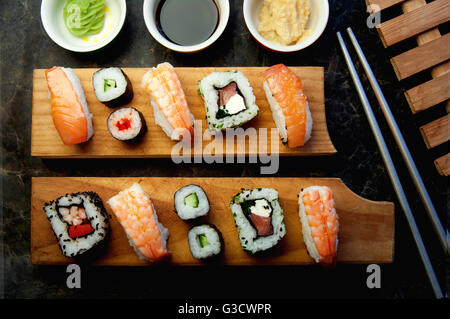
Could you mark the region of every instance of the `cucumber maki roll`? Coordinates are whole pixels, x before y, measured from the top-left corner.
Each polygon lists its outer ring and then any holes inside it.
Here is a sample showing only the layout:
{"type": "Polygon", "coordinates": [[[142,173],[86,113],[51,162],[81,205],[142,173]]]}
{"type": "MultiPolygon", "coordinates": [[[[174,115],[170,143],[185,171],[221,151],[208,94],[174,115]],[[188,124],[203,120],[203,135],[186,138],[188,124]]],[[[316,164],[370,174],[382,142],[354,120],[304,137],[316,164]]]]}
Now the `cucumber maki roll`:
{"type": "Polygon", "coordinates": [[[279,203],[277,190],[266,188],[259,188],[252,190],[244,190],[233,197],[230,206],[238,231],[239,238],[241,245],[244,250],[253,254],[258,252],[263,251],[275,246],[286,234],[286,229],[284,221],[283,211],[279,203]]]}
{"type": "Polygon", "coordinates": [[[120,68],[114,67],[104,68],[94,73],[93,82],[94,92],[98,100],[102,103],[111,108],[118,107],[129,103],[133,98],[133,90],[131,82],[128,77],[120,68]]]}
{"type": "Polygon", "coordinates": [[[176,192],[174,196],[175,210],[177,214],[181,219],[186,220],[191,220],[208,214],[210,207],[208,199],[206,194],[200,186],[196,185],[188,185],[183,187],[176,192]]]}
{"type": "Polygon", "coordinates": [[[191,253],[194,258],[199,259],[205,259],[213,257],[218,255],[221,253],[223,244],[222,243],[222,236],[219,230],[215,226],[207,224],[195,226],[188,232],[188,242],[191,253]]]}
{"type": "Polygon", "coordinates": [[[228,71],[226,72],[213,72],[198,82],[198,92],[202,97],[204,101],[206,110],[206,119],[209,131],[213,134],[218,131],[240,126],[251,120],[258,115],[259,109],[255,102],[256,100],[248,80],[240,71],[228,71]]]}

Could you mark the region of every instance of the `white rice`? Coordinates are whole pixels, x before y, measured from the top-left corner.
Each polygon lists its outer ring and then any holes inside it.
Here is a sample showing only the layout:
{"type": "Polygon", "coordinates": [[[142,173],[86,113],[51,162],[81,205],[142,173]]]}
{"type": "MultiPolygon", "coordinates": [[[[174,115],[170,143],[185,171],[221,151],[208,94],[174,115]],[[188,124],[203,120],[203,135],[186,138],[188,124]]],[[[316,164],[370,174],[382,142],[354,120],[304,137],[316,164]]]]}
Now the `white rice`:
{"type": "Polygon", "coordinates": [[[249,121],[258,115],[259,111],[253,91],[247,78],[239,71],[228,71],[226,72],[213,72],[201,80],[198,84],[199,92],[202,96],[204,100],[206,111],[206,117],[208,128],[213,135],[218,131],[240,126],[249,121]],[[242,93],[246,106],[246,110],[220,119],[216,119],[216,115],[219,110],[219,93],[217,88],[223,88],[232,82],[236,82],[238,90],[242,93]]]}
{"type": "Polygon", "coordinates": [[[247,251],[253,253],[266,250],[276,245],[286,234],[286,229],[284,221],[284,214],[278,200],[278,193],[275,189],[263,188],[251,190],[245,190],[234,197],[233,201],[230,205],[238,231],[239,238],[242,248],[247,251]],[[245,201],[258,199],[266,199],[273,208],[272,217],[273,235],[265,236],[258,237],[256,230],[245,215],[240,204],[245,201]]]}
{"type": "Polygon", "coordinates": [[[88,131],[88,135],[86,141],[90,139],[93,136],[94,132],[92,121],[93,116],[90,112],[86,99],[85,94],[80,81],[78,77],[75,73],[71,68],[68,68],[62,67],[63,72],[66,74],[74,89],[80,102],[82,105],[84,114],[85,114],[87,121],[88,131]]]}
{"type": "Polygon", "coordinates": [[[187,185],[176,192],[174,196],[175,208],[178,215],[181,219],[186,220],[194,219],[203,216],[207,215],[210,209],[209,202],[207,196],[204,191],[200,186],[194,185],[187,185]],[[185,197],[193,193],[197,194],[198,201],[198,207],[195,208],[190,206],[185,205],[184,201],[185,197]]]}
{"type": "Polygon", "coordinates": [[[150,97],[154,113],[155,124],[159,125],[165,134],[173,140],[179,140],[179,134],[176,133],[175,130],[169,122],[165,116],[162,110],[160,110],[157,104],[153,99],[154,98],[150,97]]]}
{"type": "Polygon", "coordinates": [[[200,225],[192,228],[188,233],[188,241],[190,250],[194,258],[199,259],[203,259],[211,257],[219,254],[222,249],[220,236],[216,229],[209,225],[200,225]],[[207,239],[208,243],[209,244],[204,247],[201,246],[199,238],[200,235],[205,235],[207,239]]]}

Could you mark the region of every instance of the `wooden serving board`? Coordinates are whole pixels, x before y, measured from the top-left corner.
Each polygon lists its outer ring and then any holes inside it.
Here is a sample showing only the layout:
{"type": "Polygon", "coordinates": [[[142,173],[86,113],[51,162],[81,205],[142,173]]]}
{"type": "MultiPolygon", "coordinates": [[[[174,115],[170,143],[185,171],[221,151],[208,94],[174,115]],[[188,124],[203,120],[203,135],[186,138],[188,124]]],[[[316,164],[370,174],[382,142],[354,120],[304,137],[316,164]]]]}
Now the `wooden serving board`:
{"type": "Polygon", "coordinates": [[[189,184],[198,184],[205,190],[212,208],[204,221],[216,225],[222,233],[225,245],[220,265],[299,265],[314,264],[309,256],[303,241],[298,213],[297,195],[302,188],[313,185],[328,185],[334,192],[337,209],[340,219],[338,262],[345,263],[390,263],[393,259],[394,237],[394,204],[389,202],[375,202],[364,199],[355,194],[339,179],[315,178],[119,178],[49,178],[32,178],[31,231],[31,259],[33,264],[52,265],[62,265],[75,262],[62,255],[42,207],[47,202],[65,194],[81,191],[96,191],[102,199],[108,212],[113,217],[110,221],[111,235],[105,252],[94,261],[93,265],[121,265],[132,266],[149,265],[147,261],[140,260],[130,246],[123,230],[106,201],[120,191],[131,186],[134,182],[138,182],[147,193],[151,196],[160,221],[170,232],[167,248],[173,253],[169,263],[175,265],[203,265],[204,263],[193,258],[188,247],[187,233],[192,224],[182,221],[174,212],[173,196],[178,189],[189,184]],[[280,202],[284,212],[287,234],[278,245],[262,256],[253,256],[246,253],[241,249],[233,217],[229,206],[232,196],[239,192],[241,188],[271,187],[279,191],[280,202]]]}
{"type": "MultiPolygon", "coordinates": [[[[127,157],[138,158],[167,158],[171,156],[171,151],[176,142],[170,140],[154,122],[153,112],[150,102],[149,94],[140,86],[142,77],[148,69],[144,68],[124,68],[132,83],[134,91],[134,98],[129,105],[134,107],[143,113],[147,123],[148,131],[140,143],[131,145],[114,139],[107,130],[106,120],[113,110],[105,106],[97,100],[93,92],[92,74],[99,69],[74,69],[82,83],[90,109],[93,115],[94,135],[91,140],[84,144],[72,146],[65,146],[61,141],[53,124],[47,86],[43,69],[34,70],[33,77],[33,95],[31,155],[48,158],[123,158],[127,157]]],[[[285,156],[293,155],[300,156],[325,155],[337,152],[329,137],[326,123],[324,89],[324,72],[322,67],[291,67],[302,78],[306,94],[309,101],[314,123],[311,140],[302,148],[291,149],[281,144],[278,134],[275,140],[279,150],[279,154],[285,156]]],[[[265,97],[261,72],[267,68],[254,67],[230,68],[175,68],[181,82],[191,111],[197,120],[202,120],[202,133],[206,129],[205,110],[202,98],[197,94],[197,82],[213,71],[241,70],[249,80],[253,88],[257,104],[260,108],[260,114],[243,128],[267,128],[270,137],[270,128],[276,128],[270,109],[265,97]]],[[[255,151],[248,148],[248,137],[245,142],[245,153],[241,148],[235,147],[234,154],[255,155],[255,151]]],[[[204,141],[200,147],[193,147],[191,154],[198,154],[198,150],[204,149],[211,141],[204,141]]],[[[259,146],[256,154],[270,150],[270,138],[264,147],[259,146]]],[[[222,154],[233,155],[225,150],[225,136],[222,154]]],[[[216,150],[216,154],[220,154],[220,150],[216,150]]]]}

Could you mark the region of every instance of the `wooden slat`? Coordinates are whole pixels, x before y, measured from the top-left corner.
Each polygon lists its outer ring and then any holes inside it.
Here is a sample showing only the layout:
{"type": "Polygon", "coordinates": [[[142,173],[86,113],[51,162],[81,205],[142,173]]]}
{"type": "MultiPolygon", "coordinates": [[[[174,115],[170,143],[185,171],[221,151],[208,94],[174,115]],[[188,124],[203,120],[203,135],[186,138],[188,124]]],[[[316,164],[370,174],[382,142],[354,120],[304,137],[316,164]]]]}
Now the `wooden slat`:
{"type": "Polygon", "coordinates": [[[402,80],[410,76],[439,64],[449,59],[450,59],[450,33],[449,33],[432,41],[401,54],[391,59],[395,72],[399,80],[402,80]]]}
{"type": "Polygon", "coordinates": [[[437,78],[438,77],[446,74],[450,72],[450,61],[448,61],[446,62],[441,64],[437,66],[432,69],[431,74],[433,78],[437,78]]]}
{"type": "Polygon", "coordinates": [[[450,114],[447,115],[439,119],[420,127],[420,130],[423,136],[424,140],[426,144],[429,149],[435,147],[444,143],[449,140],[450,120],[450,114]]]}
{"type": "Polygon", "coordinates": [[[298,213],[298,194],[302,188],[314,185],[328,185],[334,192],[337,212],[340,220],[338,263],[390,263],[393,259],[394,237],[394,204],[390,202],[376,202],[364,199],[352,192],[340,179],[316,178],[175,178],[141,178],[137,177],[119,178],[78,178],[70,177],[54,178],[32,178],[31,217],[31,263],[36,264],[55,265],[69,264],[77,261],[63,256],[59,249],[50,225],[42,208],[45,203],[67,193],[82,191],[93,191],[99,194],[105,204],[106,211],[113,216],[110,221],[111,231],[105,250],[100,254],[95,254],[91,264],[114,266],[152,266],[146,261],[139,259],[131,247],[123,230],[106,201],[111,197],[136,182],[150,195],[161,223],[169,229],[168,250],[173,252],[168,264],[177,265],[206,265],[192,257],[188,247],[187,234],[192,224],[181,220],[174,212],[173,196],[178,189],[189,184],[199,184],[205,191],[209,199],[212,211],[201,221],[215,224],[224,237],[224,253],[220,261],[220,265],[298,265],[313,264],[313,260],[309,257],[303,240],[300,220],[298,213]],[[233,195],[240,191],[241,187],[248,188],[270,187],[278,190],[280,203],[283,209],[287,233],[278,245],[262,256],[252,256],[242,250],[229,204],[233,195]]]}
{"type": "MultiPolygon", "coordinates": [[[[422,33],[417,36],[416,40],[419,46],[420,46],[437,39],[441,37],[441,34],[438,28],[434,28],[422,33]]],[[[426,5],[428,3],[424,0],[408,0],[402,4],[402,10],[406,13],[417,9],[426,5]]],[[[431,72],[432,77],[435,78],[447,73],[447,71],[441,69],[441,66],[437,66],[439,67],[434,68],[431,72]]]]}
{"type": "MultiPolygon", "coordinates": [[[[425,44],[438,38],[441,36],[440,32],[438,28],[432,28],[434,29],[427,30],[427,31],[420,34],[416,37],[416,40],[419,46],[425,44]]],[[[410,12],[415,10],[426,5],[428,3],[424,0],[409,0],[404,2],[403,2],[401,6],[404,13],[410,12]]]]}
{"type": "MultiPolygon", "coordinates": [[[[336,152],[328,133],[326,122],[324,88],[324,71],[322,67],[289,67],[302,78],[305,92],[308,98],[314,124],[313,125],[311,138],[304,147],[290,149],[282,143],[278,136],[276,143],[271,143],[271,128],[276,128],[263,88],[263,78],[261,74],[266,67],[186,68],[181,67],[175,69],[182,84],[190,110],[194,116],[202,126],[202,130],[197,129],[198,144],[192,147],[184,146],[188,150],[182,154],[189,156],[198,154],[207,147],[214,148],[215,155],[257,155],[269,152],[277,153],[276,146],[280,156],[315,156],[331,154],[336,152]],[[228,71],[234,69],[242,71],[249,80],[256,98],[256,103],[260,108],[260,112],[256,118],[244,126],[244,128],[255,128],[257,133],[261,127],[267,129],[269,137],[266,142],[257,143],[250,145],[248,138],[244,139],[240,138],[233,149],[227,150],[225,133],[221,144],[219,139],[214,138],[201,140],[201,136],[207,127],[203,99],[197,94],[197,82],[212,72],[228,71]],[[186,154],[189,150],[192,154],[186,154]]],[[[137,144],[130,144],[119,141],[112,137],[107,128],[106,121],[112,110],[99,102],[95,96],[92,84],[92,75],[98,69],[73,69],[80,79],[93,117],[94,135],[88,142],[79,145],[67,146],[62,143],[53,124],[47,86],[43,69],[34,70],[33,77],[33,97],[31,147],[31,156],[50,158],[170,158],[172,150],[177,143],[166,136],[160,127],[155,123],[149,95],[141,86],[142,77],[148,69],[142,68],[123,68],[133,85],[134,97],[130,105],[142,112],[147,123],[148,131],[137,144]]]]}
{"type": "Polygon", "coordinates": [[[392,19],[381,24],[379,28],[377,28],[383,43],[385,47],[388,47],[426,31],[450,20],[450,1],[446,0],[437,0],[417,9],[392,19]]]}
{"type": "Polygon", "coordinates": [[[413,11],[427,4],[427,1],[425,0],[406,0],[408,1],[404,1],[401,6],[404,13],[408,12],[413,11]]]}
{"type": "Polygon", "coordinates": [[[393,6],[400,3],[406,1],[404,0],[366,0],[366,2],[368,6],[371,5],[377,6],[379,8],[373,7],[372,13],[374,13],[385,9],[393,6]]]}
{"type": "Polygon", "coordinates": [[[447,154],[435,160],[435,165],[439,173],[440,174],[444,176],[449,176],[450,174],[450,153],[447,154]]]}
{"type": "Polygon", "coordinates": [[[405,95],[413,113],[417,113],[447,100],[450,99],[450,73],[443,74],[444,75],[424,83],[405,92],[405,95]]]}
{"type": "MultiPolygon", "coordinates": [[[[416,38],[418,45],[421,46],[438,39],[442,36],[438,28],[434,28],[420,34],[416,38]]],[[[410,92],[406,91],[405,95],[410,106],[413,112],[414,113],[425,110],[425,109],[433,106],[443,101],[441,99],[437,99],[433,95],[431,98],[440,102],[434,103],[430,101],[420,100],[422,102],[427,102],[424,104],[416,105],[412,104],[409,96],[410,92]]],[[[426,5],[428,3],[424,0],[409,0],[402,3],[402,9],[405,13],[413,11],[417,9],[426,5]]],[[[450,72],[450,60],[435,67],[431,70],[431,74],[432,78],[437,78],[450,72]]],[[[438,51],[446,51],[450,50],[447,46],[442,48],[438,51]]],[[[447,103],[447,113],[450,108],[450,99],[447,103]]],[[[420,60],[425,60],[429,59],[429,56],[423,56],[420,60]]],[[[417,89],[412,89],[412,92],[417,91],[417,89]]]]}

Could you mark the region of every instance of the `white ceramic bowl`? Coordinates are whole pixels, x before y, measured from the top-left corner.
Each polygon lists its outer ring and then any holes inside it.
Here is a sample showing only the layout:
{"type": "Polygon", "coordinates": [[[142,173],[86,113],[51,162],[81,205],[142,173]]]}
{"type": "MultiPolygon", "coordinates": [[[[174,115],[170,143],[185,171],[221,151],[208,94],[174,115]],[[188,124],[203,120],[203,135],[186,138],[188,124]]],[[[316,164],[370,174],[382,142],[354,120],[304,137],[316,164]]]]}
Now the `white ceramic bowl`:
{"type": "Polygon", "coordinates": [[[106,12],[104,26],[102,30],[99,34],[82,38],[72,35],[66,27],[63,18],[63,11],[66,1],[64,0],[42,0],[41,7],[41,19],[45,30],[49,37],[58,45],[68,50],[76,52],[88,52],[96,50],[103,47],[112,41],[120,31],[124,23],[126,15],[126,0],[105,0],[106,12]]]}
{"type": "Polygon", "coordinates": [[[250,32],[258,43],[270,50],[278,52],[292,52],[301,50],[309,46],[319,38],[325,29],[329,18],[329,7],[328,0],[309,0],[309,5],[311,9],[311,14],[308,22],[306,28],[312,30],[312,33],[305,39],[298,44],[286,46],[274,43],[262,37],[262,35],[256,30],[260,22],[259,17],[259,10],[265,0],[244,0],[243,9],[245,22],[250,32]]]}
{"type": "Polygon", "coordinates": [[[229,0],[215,0],[216,3],[219,9],[219,23],[214,33],[205,41],[196,45],[188,46],[182,46],[174,43],[168,40],[161,34],[157,28],[155,20],[155,15],[156,7],[160,0],[145,0],[143,7],[143,14],[146,26],[153,38],[162,45],[174,51],[185,53],[191,53],[200,51],[206,48],[216,41],[221,35],[225,29],[229,19],[230,9],[229,0]]]}

